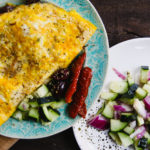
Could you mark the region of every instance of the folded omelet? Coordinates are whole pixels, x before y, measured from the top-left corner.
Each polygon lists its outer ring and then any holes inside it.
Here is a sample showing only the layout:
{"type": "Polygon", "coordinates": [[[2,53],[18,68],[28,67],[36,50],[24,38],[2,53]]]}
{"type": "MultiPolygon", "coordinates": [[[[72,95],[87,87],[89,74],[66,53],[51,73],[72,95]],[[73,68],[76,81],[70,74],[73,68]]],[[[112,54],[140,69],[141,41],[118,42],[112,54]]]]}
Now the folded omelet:
{"type": "Polygon", "coordinates": [[[26,95],[31,94],[35,90],[48,78],[58,69],[67,67],[72,61],[79,53],[83,47],[93,34],[97,28],[93,24],[86,20],[81,17],[75,10],[68,12],[61,8],[49,3],[38,3],[30,5],[22,5],[18,6],[11,12],[5,13],[0,15],[0,125],[2,124],[12,115],[20,101],[23,100],[26,95]]]}

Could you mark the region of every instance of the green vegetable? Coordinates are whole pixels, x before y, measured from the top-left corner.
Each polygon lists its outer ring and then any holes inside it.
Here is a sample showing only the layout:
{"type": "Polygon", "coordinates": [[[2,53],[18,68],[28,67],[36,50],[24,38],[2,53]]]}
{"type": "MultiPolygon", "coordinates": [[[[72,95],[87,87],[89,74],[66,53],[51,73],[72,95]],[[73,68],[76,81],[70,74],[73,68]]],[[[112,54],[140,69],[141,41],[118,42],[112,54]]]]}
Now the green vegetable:
{"type": "Polygon", "coordinates": [[[140,116],[138,114],[137,119],[138,125],[140,126],[144,124],[144,119],[140,116]]]}
{"type": "Polygon", "coordinates": [[[145,90],[139,87],[138,88],[136,91],[136,97],[140,99],[144,99],[146,97],[147,93],[145,90]]]}
{"type": "Polygon", "coordinates": [[[149,67],[145,66],[147,67],[143,66],[145,67],[142,66],[141,68],[140,81],[140,82],[144,84],[145,83],[147,83],[148,79],[148,77],[149,67]]]}
{"type": "Polygon", "coordinates": [[[128,90],[128,83],[125,81],[112,81],[110,84],[110,90],[115,93],[122,94],[126,93],[128,90]]]}
{"type": "Polygon", "coordinates": [[[102,115],[106,117],[107,118],[111,118],[109,119],[113,118],[114,114],[114,110],[113,106],[116,105],[116,102],[112,101],[109,101],[106,105],[102,113],[102,115]]]}
{"type": "Polygon", "coordinates": [[[109,133],[110,137],[119,145],[121,145],[121,142],[117,134],[118,133],[110,132],[109,133]]]}
{"type": "Polygon", "coordinates": [[[117,132],[123,129],[127,126],[127,122],[122,122],[119,120],[111,119],[110,122],[110,128],[112,132],[117,132]]]}
{"type": "Polygon", "coordinates": [[[123,131],[130,135],[131,134],[134,132],[134,129],[129,126],[128,126],[124,128],[123,131]]]}
{"type": "Polygon", "coordinates": [[[111,101],[116,99],[118,95],[117,93],[109,92],[102,92],[100,95],[101,98],[105,100],[110,100],[111,101]]]}
{"type": "Polygon", "coordinates": [[[37,90],[34,94],[38,96],[39,97],[43,97],[48,96],[46,95],[50,92],[49,91],[46,85],[42,85],[41,87],[37,89],[37,90]]]}
{"type": "Polygon", "coordinates": [[[130,122],[136,120],[136,115],[132,113],[121,113],[121,118],[120,119],[121,121],[130,122]]]}
{"type": "Polygon", "coordinates": [[[24,111],[28,111],[29,109],[29,104],[27,102],[23,101],[19,104],[18,108],[19,110],[24,111]]]}
{"type": "Polygon", "coordinates": [[[132,86],[134,84],[134,80],[133,77],[132,77],[130,72],[127,72],[127,79],[129,86],[132,86]]]}
{"type": "Polygon", "coordinates": [[[21,121],[23,120],[23,115],[21,111],[18,110],[16,111],[15,112],[12,116],[14,119],[21,121]]]}
{"type": "Polygon", "coordinates": [[[123,146],[126,147],[127,147],[133,144],[133,141],[130,137],[130,136],[122,132],[118,132],[118,135],[121,141],[123,146]]]}
{"type": "Polygon", "coordinates": [[[31,108],[29,111],[29,115],[28,113],[29,117],[30,117],[37,120],[38,122],[39,120],[39,113],[37,108],[31,108]]]}

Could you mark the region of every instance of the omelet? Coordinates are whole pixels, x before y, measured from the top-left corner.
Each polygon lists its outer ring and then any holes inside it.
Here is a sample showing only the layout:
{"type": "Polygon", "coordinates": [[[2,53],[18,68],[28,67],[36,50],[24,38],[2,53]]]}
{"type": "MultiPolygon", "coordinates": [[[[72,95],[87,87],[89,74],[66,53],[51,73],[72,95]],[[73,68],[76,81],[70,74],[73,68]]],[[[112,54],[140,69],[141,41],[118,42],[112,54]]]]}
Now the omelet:
{"type": "Polygon", "coordinates": [[[5,13],[0,15],[0,126],[13,114],[17,107],[17,106],[25,97],[33,92],[59,68],[66,68],[78,54],[82,51],[83,47],[95,32],[96,28],[93,24],[83,18],[74,10],[68,12],[63,9],[56,6],[50,3],[37,3],[29,5],[22,5],[18,6],[11,12],[5,13]]]}

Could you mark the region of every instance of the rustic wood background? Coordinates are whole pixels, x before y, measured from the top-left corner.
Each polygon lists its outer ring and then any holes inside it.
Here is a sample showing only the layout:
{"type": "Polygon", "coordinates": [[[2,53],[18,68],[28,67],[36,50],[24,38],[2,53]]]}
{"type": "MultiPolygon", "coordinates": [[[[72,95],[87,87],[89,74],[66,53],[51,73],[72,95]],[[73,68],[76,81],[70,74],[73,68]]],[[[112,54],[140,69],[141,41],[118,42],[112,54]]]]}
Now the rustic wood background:
{"type": "MultiPolygon", "coordinates": [[[[150,0],[91,0],[91,1],[94,5],[98,11],[103,21],[106,28],[106,30],[108,34],[110,46],[112,46],[122,41],[134,38],[149,36],[150,36],[150,0]]],[[[74,138],[73,133],[71,128],[61,133],[47,138],[35,140],[20,140],[9,150],[42,150],[40,149],[47,150],[79,150],[79,148],[74,138]]]]}

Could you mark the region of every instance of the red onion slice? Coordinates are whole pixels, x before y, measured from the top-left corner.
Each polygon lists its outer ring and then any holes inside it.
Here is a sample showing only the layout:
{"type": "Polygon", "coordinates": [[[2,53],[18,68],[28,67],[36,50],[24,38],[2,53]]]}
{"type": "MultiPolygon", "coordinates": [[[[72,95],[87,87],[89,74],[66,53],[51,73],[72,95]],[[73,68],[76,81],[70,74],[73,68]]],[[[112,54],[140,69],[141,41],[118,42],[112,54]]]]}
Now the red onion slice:
{"type": "Polygon", "coordinates": [[[98,115],[95,116],[88,121],[88,124],[93,127],[100,130],[104,130],[108,128],[109,123],[107,119],[102,116],[98,115]]]}
{"type": "Polygon", "coordinates": [[[136,136],[138,140],[139,139],[142,138],[144,135],[146,131],[145,127],[143,126],[141,126],[137,128],[134,132],[134,133],[131,134],[130,137],[133,138],[136,136]]]}
{"type": "Polygon", "coordinates": [[[113,106],[115,111],[127,112],[131,112],[133,110],[129,105],[123,104],[119,104],[121,105],[115,105],[113,106]]]}
{"type": "Polygon", "coordinates": [[[150,111],[150,96],[146,96],[144,100],[144,103],[147,110],[150,111]]]}
{"type": "Polygon", "coordinates": [[[124,80],[126,80],[126,77],[116,69],[114,67],[113,70],[117,75],[119,77],[124,80]]]}

